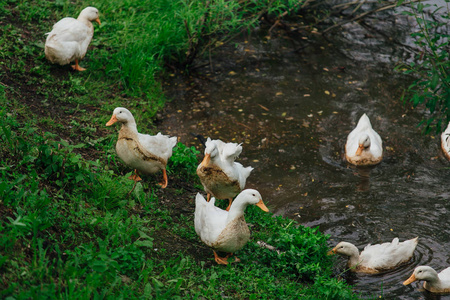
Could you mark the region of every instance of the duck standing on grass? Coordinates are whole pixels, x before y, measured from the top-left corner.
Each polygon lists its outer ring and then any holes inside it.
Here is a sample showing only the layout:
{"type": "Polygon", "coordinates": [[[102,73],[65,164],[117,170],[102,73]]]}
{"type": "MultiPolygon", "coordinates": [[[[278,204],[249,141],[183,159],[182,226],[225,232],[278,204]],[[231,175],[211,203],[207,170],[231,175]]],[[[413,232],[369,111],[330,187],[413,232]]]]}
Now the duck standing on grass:
{"type": "Polygon", "coordinates": [[[138,133],[136,123],[134,118],[130,111],[125,108],[119,107],[115,109],[111,118],[105,125],[110,126],[117,122],[122,124],[119,134],[118,140],[116,144],[116,151],[119,157],[129,166],[135,170],[135,174],[129,178],[135,181],[133,188],[130,192],[134,189],[137,182],[141,180],[138,173],[145,174],[152,174],[162,170],[163,172],[163,181],[161,184],[162,188],[166,188],[168,184],[168,180],[166,171],[166,167],[168,160],[172,155],[172,148],[177,144],[177,137],[170,137],[159,133],[154,136],[138,133]]]}
{"type": "Polygon", "coordinates": [[[364,113],[361,117],[356,127],[348,136],[345,148],[345,157],[348,162],[355,165],[368,166],[377,164],[381,162],[383,153],[381,136],[375,131],[374,131],[367,115],[364,113]]]}
{"type": "Polygon", "coordinates": [[[207,193],[207,201],[210,201],[211,195],[218,199],[229,199],[229,204],[226,210],[230,209],[234,197],[244,189],[248,177],[253,169],[252,167],[243,167],[242,164],[235,162],[236,159],[242,151],[242,145],[235,143],[225,143],[220,140],[212,140],[208,138],[205,144],[205,155],[203,160],[197,169],[197,173],[204,188],[207,193]]]}
{"type": "Polygon", "coordinates": [[[446,268],[438,274],[434,269],[428,266],[419,266],[415,268],[415,269],[412,275],[407,280],[403,282],[403,285],[407,285],[415,281],[425,280],[423,285],[424,289],[434,293],[450,293],[450,267],[446,268]]]}
{"type": "Polygon", "coordinates": [[[54,25],[51,32],[47,33],[47,36],[45,44],[45,56],[50,62],[65,65],[75,60],[75,65],[71,65],[73,69],[79,71],[84,71],[85,69],[79,66],[79,61],[84,58],[94,33],[93,21],[97,22],[100,25],[99,13],[97,9],[93,7],[87,7],[82,10],[77,19],[69,17],[63,18],[54,25]]]}
{"type": "Polygon", "coordinates": [[[327,254],[337,254],[348,257],[348,266],[352,271],[364,273],[373,274],[393,269],[401,264],[410,260],[418,243],[418,237],[400,243],[398,238],[394,238],[391,243],[385,243],[373,245],[370,244],[366,246],[362,252],[360,253],[355,245],[347,242],[340,242],[327,254]]]}
{"type": "MultiPolygon", "coordinates": [[[[196,233],[205,244],[213,249],[216,263],[227,265],[228,263],[227,259],[235,252],[243,248],[250,238],[250,232],[244,217],[244,212],[246,207],[251,204],[256,205],[267,213],[269,211],[263,202],[260,193],[253,189],[246,189],[238,195],[231,205],[229,211],[223,210],[215,206],[215,198],[213,197],[209,202],[199,193],[197,193],[195,204],[195,212],[194,223],[196,233]],[[216,251],[227,252],[227,257],[219,257],[216,251]]],[[[235,261],[238,262],[240,261],[236,256],[235,261]]]]}

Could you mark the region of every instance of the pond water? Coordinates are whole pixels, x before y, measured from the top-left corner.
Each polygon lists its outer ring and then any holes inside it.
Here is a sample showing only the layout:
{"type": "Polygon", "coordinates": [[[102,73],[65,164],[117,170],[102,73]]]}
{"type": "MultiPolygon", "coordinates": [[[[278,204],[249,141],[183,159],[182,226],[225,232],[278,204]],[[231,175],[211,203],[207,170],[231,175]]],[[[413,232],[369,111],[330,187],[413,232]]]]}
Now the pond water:
{"type": "MultiPolygon", "coordinates": [[[[448,220],[450,193],[447,184],[450,177],[450,164],[441,153],[438,135],[423,135],[417,126],[423,113],[400,101],[403,90],[411,80],[392,70],[398,61],[412,59],[412,50],[401,45],[411,43],[407,34],[411,19],[388,13],[385,19],[368,19],[361,25],[349,24],[333,32],[325,38],[305,32],[290,36],[276,28],[270,33],[262,29],[240,39],[234,44],[219,49],[207,64],[189,77],[174,76],[165,87],[172,101],[167,108],[158,129],[165,133],[178,136],[183,143],[196,146],[203,152],[202,146],[191,133],[222,140],[243,143],[243,151],[238,161],[255,169],[247,180],[247,188],[258,188],[272,213],[296,219],[305,226],[319,227],[320,231],[330,236],[330,248],[342,240],[354,243],[360,250],[369,243],[389,242],[396,236],[403,240],[419,236],[419,244],[411,262],[393,271],[373,276],[346,273],[342,275],[364,297],[385,297],[389,299],[430,299],[434,296],[420,290],[420,284],[402,285],[417,265],[429,265],[439,271],[450,265],[450,229],[448,220]],[[343,154],[347,136],[364,112],[368,115],[374,128],[383,139],[384,159],[379,165],[369,168],[356,168],[345,162],[343,154]]],[[[345,270],[345,259],[338,258],[336,268],[337,274],[345,270]]]]}

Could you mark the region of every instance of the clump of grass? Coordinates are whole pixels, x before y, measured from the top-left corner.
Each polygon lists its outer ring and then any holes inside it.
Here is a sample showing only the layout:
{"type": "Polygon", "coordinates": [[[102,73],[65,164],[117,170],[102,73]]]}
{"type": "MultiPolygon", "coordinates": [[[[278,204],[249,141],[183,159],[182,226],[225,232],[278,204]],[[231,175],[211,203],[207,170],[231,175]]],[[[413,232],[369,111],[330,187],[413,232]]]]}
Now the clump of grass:
{"type": "Polygon", "coordinates": [[[185,175],[189,179],[198,178],[196,174],[196,170],[199,163],[197,155],[201,153],[193,146],[189,147],[181,143],[177,143],[177,145],[173,149],[173,154],[168,163],[168,168],[167,166],[169,172],[174,172],[176,171],[178,175],[185,175]]]}

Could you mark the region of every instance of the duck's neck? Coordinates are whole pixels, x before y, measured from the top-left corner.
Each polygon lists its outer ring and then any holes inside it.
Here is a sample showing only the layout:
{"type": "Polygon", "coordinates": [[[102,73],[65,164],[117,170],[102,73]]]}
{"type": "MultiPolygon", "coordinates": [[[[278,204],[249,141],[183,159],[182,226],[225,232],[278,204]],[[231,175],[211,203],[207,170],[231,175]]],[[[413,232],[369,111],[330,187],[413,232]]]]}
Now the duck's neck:
{"type": "Polygon", "coordinates": [[[443,289],[442,287],[442,283],[438,276],[437,272],[436,274],[432,274],[430,278],[426,278],[428,279],[424,282],[424,288],[428,290],[433,292],[437,291],[441,291],[443,289]]]}
{"type": "Polygon", "coordinates": [[[137,127],[135,121],[130,121],[126,123],[122,123],[122,126],[119,132],[119,135],[125,135],[131,137],[138,134],[137,127]]]}
{"type": "Polygon", "coordinates": [[[248,204],[240,202],[241,201],[235,201],[238,199],[236,199],[232,202],[228,215],[228,221],[231,221],[237,218],[243,217],[244,215],[245,208],[249,205],[248,204]]]}
{"type": "Polygon", "coordinates": [[[358,250],[355,245],[354,248],[352,246],[352,250],[349,257],[348,263],[348,267],[351,268],[358,266],[361,262],[361,259],[359,254],[359,250],[358,250]]]}
{"type": "Polygon", "coordinates": [[[88,26],[89,29],[93,31],[93,25],[91,21],[89,20],[84,16],[80,15],[81,16],[78,16],[77,20],[81,22],[87,26],[88,26]]]}

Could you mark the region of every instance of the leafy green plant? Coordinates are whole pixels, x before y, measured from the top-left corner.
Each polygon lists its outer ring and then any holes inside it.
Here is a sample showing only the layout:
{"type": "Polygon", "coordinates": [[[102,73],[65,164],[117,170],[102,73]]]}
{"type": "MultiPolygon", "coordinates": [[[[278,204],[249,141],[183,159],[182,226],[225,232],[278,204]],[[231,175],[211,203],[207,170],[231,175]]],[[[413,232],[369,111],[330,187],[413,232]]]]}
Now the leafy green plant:
{"type": "Polygon", "coordinates": [[[447,24],[450,17],[448,9],[443,13],[444,8],[435,5],[419,3],[411,5],[412,11],[403,11],[404,14],[414,17],[417,23],[418,30],[410,35],[414,38],[419,51],[414,60],[408,64],[402,64],[396,67],[397,70],[402,70],[406,74],[410,74],[417,78],[407,89],[409,100],[414,107],[423,106],[426,108],[427,112],[420,124],[425,126],[425,132],[429,133],[433,127],[438,134],[450,119],[450,67],[448,47],[449,44],[448,39],[450,36],[447,32],[447,24]]]}
{"type": "Polygon", "coordinates": [[[181,143],[177,143],[177,145],[173,148],[173,152],[172,156],[169,160],[168,165],[168,170],[173,173],[179,174],[183,174],[191,178],[196,176],[196,170],[199,163],[197,156],[200,152],[193,146],[189,147],[181,143]]]}

